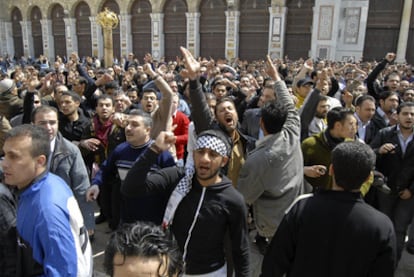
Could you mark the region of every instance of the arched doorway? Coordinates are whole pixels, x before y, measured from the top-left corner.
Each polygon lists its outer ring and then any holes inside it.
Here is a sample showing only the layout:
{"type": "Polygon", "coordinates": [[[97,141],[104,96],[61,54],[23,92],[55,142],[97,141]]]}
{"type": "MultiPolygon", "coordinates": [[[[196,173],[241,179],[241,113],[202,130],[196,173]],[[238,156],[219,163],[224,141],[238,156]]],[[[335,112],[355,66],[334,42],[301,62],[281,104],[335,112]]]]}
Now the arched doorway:
{"type": "Polygon", "coordinates": [[[186,36],[187,32],[186,27],[186,16],[187,8],[185,0],[170,0],[165,4],[164,11],[164,19],[165,49],[165,61],[175,60],[175,56],[181,56],[179,48],[181,46],[186,46],[186,36]]]}
{"type": "Polygon", "coordinates": [[[55,56],[59,56],[63,58],[63,57],[67,55],[66,43],[64,18],[66,15],[64,10],[62,6],[58,4],[56,4],[52,9],[51,15],[52,21],[52,31],[54,39],[54,42],[55,56]]]}
{"type": "MultiPolygon", "coordinates": [[[[409,63],[412,65],[414,65],[414,50],[413,52],[414,46],[414,6],[411,11],[411,17],[409,35],[407,44],[407,48],[406,57],[407,63],[409,63]]],[[[413,68],[414,70],[414,67],[413,68]]]]}
{"type": "Polygon", "coordinates": [[[91,32],[91,26],[89,18],[91,14],[89,5],[85,2],[80,2],[77,6],[75,10],[76,26],[76,30],[78,45],[78,53],[79,57],[92,56],[91,32]]]}
{"type": "Polygon", "coordinates": [[[239,40],[239,56],[241,59],[250,61],[265,58],[268,51],[269,21],[269,14],[270,0],[242,0],[240,8],[240,17],[239,40]]]}
{"type": "Polygon", "coordinates": [[[314,0],[291,0],[287,2],[287,10],[286,31],[285,38],[284,55],[289,57],[289,59],[294,60],[301,58],[305,59],[309,56],[309,52],[311,48],[311,41],[313,18],[313,14],[314,0]]]}
{"type": "Polygon", "coordinates": [[[225,14],[226,4],[224,0],[209,0],[205,1],[201,1],[200,10],[201,15],[200,20],[200,56],[205,57],[224,58],[225,56],[225,46],[226,24],[226,19],[225,14]]]}
{"type": "Polygon", "coordinates": [[[147,0],[136,0],[133,4],[131,8],[131,19],[132,45],[133,52],[136,57],[141,61],[146,53],[152,53],[151,36],[151,19],[150,15],[152,11],[151,3],[147,0]]]}
{"type": "MultiPolygon", "coordinates": [[[[114,60],[118,58],[118,62],[120,62],[121,55],[120,42],[120,24],[118,24],[118,26],[114,29],[112,31],[113,46],[113,50],[114,60]]],[[[120,9],[116,1],[112,0],[107,0],[103,6],[102,11],[103,11],[106,7],[117,15],[119,16],[120,10],[120,9]]],[[[112,66],[110,65],[105,65],[105,67],[112,66]]]]}
{"type": "Polygon", "coordinates": [[[43,44],[42,31],[41,20],[42,16],[40,8],[36,6],[32,8],[30,17],[32,26],[32,33],[34,52],[34,58],[36,58],[43,54],[43,44]]]}
{"type": "Polygon", "coordinates": [[[22,21],[22,16],[21,12],[18,8],[14,8],[12,11],[11,15],[12,29],[12,34],[14,46],[14,56],[16,59],[20,59],[24,54],[23,45],[22,30],[20,22],[22,21]]]}
{"type": "Polygon", "coordinates": [[[402,12],[403,0],[396,0],[392,1],[384,0],[369,0],[369,6],[368,17],[364,48],[364,60],[370,61],[373,60],[378,60],[384,57],[387,52],[396,52],[397,48],[402,12]]]}

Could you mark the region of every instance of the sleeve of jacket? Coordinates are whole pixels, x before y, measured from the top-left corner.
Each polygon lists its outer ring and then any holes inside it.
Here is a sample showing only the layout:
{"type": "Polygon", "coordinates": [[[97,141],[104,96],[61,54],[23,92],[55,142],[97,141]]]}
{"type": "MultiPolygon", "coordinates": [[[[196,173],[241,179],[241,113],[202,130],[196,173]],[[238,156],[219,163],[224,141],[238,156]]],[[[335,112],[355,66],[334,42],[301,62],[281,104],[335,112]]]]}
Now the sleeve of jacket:
{"type": "Polygon", "coordinates": [[[287,107],[288,114],[285,122],[282,129],[283,131],[287,131],[289,134],[290,143],[293,144],[294,142],[293,140],[299,139],[300,133],[300,120],[298,112],[295,107],[293,100],[288,90],[284,81],[276,81],[274,87],[277,96],[278,102],[287,107]]]}
{"type": "Polygon", "coordinates": [[[196,133],[198,134],[206,130],[210,129],[213,124],[214,119],[211,113],[207,103],[199,80],[190,81],[190,98],[192,105],[191,111],[192,117],[195,127],[196,133]]]}
{"type": "Polygon", "coordinates": [[[190,122],[186,115],[184,114],[183,113],[179,120],[181,121],[176,130],[177,130],[176,140],[176,144],[187,144],[188,140],[188,127],[190,122]]]}
{"type": "Polygon", "coordinates": [[[78,265],[77,256],[77,251],[69,223],[68,215],[56,206],[48,207],[48,214],[43,219],[39,219],[36,230],[36,240],[40,243],[39,247],[33,245],[34,257],[43,257],[43,261],[36,261],[43,265],[44,273],[45,276],[71,276],[76,277],[78,265]],[[35,248],[38,251],[43,251],[43,253],[35,253],[35,248]]]}
{"type": "Polygon", "coordinates": [[[243,196],[246,203],[250,205],[254,203],[263,193],[265,190],[264,183],[261,176],[269,176],[264,172],[269,166],[262,163],[266,161],[266,157],[262,157],[256,158],[264,153],[256,151],[250,155],[244,164],[240,171],[237,188],[243,196]]]}
{"type": "Polygon", "coordinates": [[[156,138],[161,131],[166,131],[170,130],[171,126],[172,118],[171,113],[172,115],[172,98],[174,94],[170,87],[163,78],[159,77],[154,82],[163,95],[160,101],[158,111],[157,109],[156,114],[153,119],[154,123],[153,127],[151,131],[151,138],[156,138]]]}
{"type": "Polygon", "coordinates": [[[84,77],[87,81],[88,84],[84,93],[84,96],[86,97],[88,104],[92,107],[90,108],[95,108],[96,106],[96,100],[93,95],[97,87],[95,84],[95,80],[90,77],[89,76],[86,72],[81,64],[77,64],[76,68],[79,73],[80,76],[84,77]]]}
{"type": "Polygon", "coordinates": [[[387,60],[385,59],[384,59],[376,66],[368,76],[366,79],[366,83],[368,91],[368,94],[372,96],[378,101],[379,99],[379,93],[376,89],[374,84],[375,84],[377,78],[381,71],[385,68],[387,64],[387,60]]]}
{"type": "Polygon", "coordinates": [[[315,114],[319,101],[320,92],[318,89],[314,89],[311,93],[301,109],[300,115],[301,129],[301,141],[302,141],[309,136],[309,125],[311,122],[315,114]]]}

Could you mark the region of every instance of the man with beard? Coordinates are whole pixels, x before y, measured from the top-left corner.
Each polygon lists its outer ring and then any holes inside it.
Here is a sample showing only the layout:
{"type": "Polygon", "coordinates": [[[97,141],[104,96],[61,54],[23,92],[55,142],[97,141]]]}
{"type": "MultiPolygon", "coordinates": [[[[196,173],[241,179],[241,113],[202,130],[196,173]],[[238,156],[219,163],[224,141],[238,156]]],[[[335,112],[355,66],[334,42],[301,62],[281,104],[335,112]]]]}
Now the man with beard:
{"type": "Polygon", "coordinates": [[[313,118],[309,125],[309,136],[311,136],[319,133],[325,130],[327,126],[326,118],[328,113],[330,109],[329,101],[328,97],[324,95],[320,95],[319,97],[319,101],[313,118]]]}
{"type": "Polygon", "coordinates": [[[394,225],[397,241],[397,255],[400,259],[404,246],[407,229],[413,217],[414,207],[414,172],[412,169],[414,166],[414,146],[413,142],[414,130],[414,103],[410,102],[405,102],[399,106],[397,110],[398,118],[398,124],[381,130],[379,132],[372,142],[371,146],[376,154],[377,158],[376,168],[387,178],[387,184],[392,192],[388,194],[377,191],[378,209],[388,215],[394,225]]]}
{"type": "Polygon", "coordinates": [[[227,166],[226,171],[227,176],[231,179],[233,185],[236,187],[240,169],[244,163],[248,151],[254,148],[254,139],[244,135],[238,128],[239,120],[235,104],[232,99],[225,97],[217,100],[215,112],[215,117],[211,115],[210,110],[203,92],[201,84],[199,80],[200,74],[200,64],[192,55],[188,49],[181,47],[180,49],[184,57],[185,63],[185,68],[182,72],[189,77],[190,91],[190,98],[192,105],[192,116],[195,126],[196,133],[199,134],[203,131],[211,129],[220,129],[226,133],[229,141],[233,145],[227,166]]]}
{"type": "Polygon", "coordinates": [[[175,135],[170,132],[161,132],[154,143],[141,155],[128,173],[121,190],[124,196],[134,197],[149,198],[162,194],[169,198],[168,204],[164,203],[165,212],[163,220],[163,226],[171,229],[183,254],[183,259],[185,266],[183,276],[191,276],[222,277],[227,276],[226,269],[227,254],[233,258],[234,262],[235,276],[249,276],[249,252],[247,226],[246,222],[247,216],[243,198],[235,189],[228,178],[220,173],[222,167],[226,165],[230,151],[230,146],[225,134],[219,130],[208,130],[199,134],[193,154],[194,165],[183,168],[175,167],[165,168],[151,174],[146,174],[162,153],[175,143],[175,135]],[[232,244],[228,254],[224,252],[225,239],[228,233],[232,244]],[[146,180],[142,183],[137,186],[137,180],[146,180]]]}
{"type": "Polygon", "coordinates": [[[71,91],[61,93],[59,104],[59,108],[61,113],[59,119],[59,130],[63,137],[76,144],[80,142],[85,132],[90,129],[91,124],[90,119],[86,117],[82,109],[79,108],[81,101],[80,96],[75,93],[71,91]]]}
{"type": "MultiPolygon", "coordinates": [[[[123,126],[115,122],[114,116],[114,103],[112,97],[104,94],[98,97],[96,111],[96,113],[92,119],[92,127],[84,133],[84,138],[79,145],[88,169],[92,178],[98,171],[100,166],[107,158],[118,144],[125,141],[125,136],[123,126]]],[[[111,193],[110,186],[102,187],[101,195],[99,197],[98,202],[101,208],[101,212],[95,221],[98,225],[106,220],[105,211],[109,209],[110,203],[110,197],[111,193]]],[[[93,182],[87,193],[88,200],[92,201],[97,199],[99,192],[99,187],[95,184],[93,182]]]]}
{"type": "MultiPolygon", "coordinates": [[[[132,223],[136,221],[149,221],[160,225],[164,209],[164,204],[167,199],[158,195],[151,197],[132,197],[125,194],[121,199],[120,189],[122,182],[135,161],[153,142],[150,137],[152,123],[152,119],[150,115],[140,110],[132,110],[125,120],[127,123],[125,130],[126,141],[117,146],[102,166],[101,165],[100,171],[93,180],[93,184],[102,188],[102,189],[111,191],[106,208],[104,212],[108,220],[109,227],[115,230],[120,222],[125,222],[132,223]]],[[[176,165],[171,155],[168,151],[164,151],[152,165],[151,170],[158,170],[162,168],[176,165]]],[[[136,181],[144,179],[136,179],[136,181]]]]}

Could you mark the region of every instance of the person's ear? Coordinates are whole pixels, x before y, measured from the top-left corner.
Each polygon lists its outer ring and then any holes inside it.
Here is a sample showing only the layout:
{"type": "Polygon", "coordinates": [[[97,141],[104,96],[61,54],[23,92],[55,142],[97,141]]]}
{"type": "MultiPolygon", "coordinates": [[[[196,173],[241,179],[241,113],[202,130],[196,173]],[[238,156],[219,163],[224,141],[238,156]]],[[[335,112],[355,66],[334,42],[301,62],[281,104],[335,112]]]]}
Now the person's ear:
{"type": "Polygon", "coordinates": [[[47,165],[47,160],[45,155],[39,155],[36,159],[36,167],[46,167],[47,165]]]}
{"type": "Polygon", "coordinates": [[[329,167],[328,172],[329,176],[333,177],[334,175],[334,169],[332,164],[330,164],[329,167]]]}
{"type": "Polygon", "coordinates": [[[229,157],[227,156],[225,156],[222,158],[221,167],[224,167],[227,163],[229,159],[229,157]]]}

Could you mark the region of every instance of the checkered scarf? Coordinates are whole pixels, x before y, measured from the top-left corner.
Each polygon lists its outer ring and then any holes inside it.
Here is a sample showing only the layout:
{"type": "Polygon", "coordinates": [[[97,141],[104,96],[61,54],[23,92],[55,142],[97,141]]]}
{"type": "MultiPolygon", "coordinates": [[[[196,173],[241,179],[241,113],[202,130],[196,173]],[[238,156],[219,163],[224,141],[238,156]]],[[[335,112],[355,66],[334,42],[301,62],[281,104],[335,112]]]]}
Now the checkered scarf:
{"type": "MultiPolygon", "coordinates": [[[[181,179],[172,193],[167,204],[166,211],[165,211],[162,225],[164,228],[168,228],[172,221],[176,210],[179,204],[184,197],[188,194],[191,189],[192,185],[192,180],[195,172],[194,163],[190,163],[185,165],[185,176],[181,179]]],[[[216,152],[222,156],[227,156],[227,148],[225,143],[219,138],[215,136],[211,135],[201,135],[197,140],[195,150],[200,149],[207,148],[212,150],[216,152]]]]}

